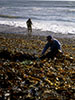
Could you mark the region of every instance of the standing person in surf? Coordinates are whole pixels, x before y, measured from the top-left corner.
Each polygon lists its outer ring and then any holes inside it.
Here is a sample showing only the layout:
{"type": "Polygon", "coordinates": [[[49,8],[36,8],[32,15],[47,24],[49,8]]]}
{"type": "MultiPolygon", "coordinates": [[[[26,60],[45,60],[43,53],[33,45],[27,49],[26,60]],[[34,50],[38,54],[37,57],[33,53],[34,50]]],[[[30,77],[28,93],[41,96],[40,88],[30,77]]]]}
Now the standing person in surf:
{"type": "Polygon", "coordinates": [[[27,29],[29,34],[32,33],[32,22],[30,18],[26,21],[27,27],[27,29]]]}

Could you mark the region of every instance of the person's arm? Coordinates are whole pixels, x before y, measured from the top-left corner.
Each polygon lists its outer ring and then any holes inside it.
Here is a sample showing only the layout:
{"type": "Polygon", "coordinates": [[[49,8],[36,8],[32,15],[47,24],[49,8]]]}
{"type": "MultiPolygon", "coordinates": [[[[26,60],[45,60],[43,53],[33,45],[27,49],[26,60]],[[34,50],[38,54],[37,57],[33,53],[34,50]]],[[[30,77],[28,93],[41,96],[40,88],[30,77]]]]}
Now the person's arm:
{"type": "Polygon", "coordinates": [[[28,19],[26,22],[27,26],[28,24],[28,19]]]}
{"type": "Polygon", "coordinates": [[[63,54],[63,52],[61,48],[61,43],[58,41],[57,45],[58,51],[60,54],[63,54]]]}
{"type": "Polygon", "coordinates": [[[42,52],[42,56],[44,54],[49,47],[49,44],[47,43],[44,48],[42,52]]]}

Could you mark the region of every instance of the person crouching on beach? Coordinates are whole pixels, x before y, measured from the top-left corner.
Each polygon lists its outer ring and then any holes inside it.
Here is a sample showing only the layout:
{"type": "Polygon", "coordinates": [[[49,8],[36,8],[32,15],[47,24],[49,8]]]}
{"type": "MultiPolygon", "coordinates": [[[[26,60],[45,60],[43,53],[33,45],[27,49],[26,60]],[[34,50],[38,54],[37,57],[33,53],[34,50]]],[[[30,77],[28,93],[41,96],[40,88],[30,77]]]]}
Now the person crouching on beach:
{"type": "Polygon", "coordinates": [[[26,21],[28,32],[32,32],[32,22],[30,18],[26,21]]]}
{"type": "Polygon", "coordinates": [[[61,49],[61,45],[59,41],[55,39],[50,35],[48,36],[47,37],[47,41],[48,41],[44,48],[42,52],[42,54],[40,58],[42,60],[46,58],[47,58],[50,59],[48,58],[54,59],[55,56],[56,58],[56,56],[59,52],[60,50],[62,53],[61,49]],[[45,55],[44,55],[46,51],[50,46],[50,52],[49,52],[45,55]]]}

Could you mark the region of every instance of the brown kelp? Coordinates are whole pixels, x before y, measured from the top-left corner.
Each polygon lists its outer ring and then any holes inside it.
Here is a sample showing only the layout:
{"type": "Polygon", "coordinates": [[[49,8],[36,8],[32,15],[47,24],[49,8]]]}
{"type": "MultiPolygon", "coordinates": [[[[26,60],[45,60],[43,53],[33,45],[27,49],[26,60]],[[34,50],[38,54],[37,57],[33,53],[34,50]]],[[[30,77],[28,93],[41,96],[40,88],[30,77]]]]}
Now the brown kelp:
{"type": "MultiPolygon", "coordinates": [[[[75,98],[75,76],[75,67],[74,48],[74,44],[63,44],[63,46],[64,54],[62,55],[59,54],[59,56],[55,58],[54,59],[54,60],[49,59],[40,60],[39,58],[39,54],[40,54],[45,43],[45,42],[42,37],[40,38],[41,37],[36,38],[36,36],[30,38],[26,36],[23,36],[23,37],[19,35],[20,36],[15,37],[15,33],[14,35],[8,35],[10,36],[5,35],[1,35],[0,40],[0,62],[0,99],[3,100],[74,100],[75,98]],[[71,49],[70,50],[70,51],[67,50],[71,49]]],[[[66,40],[63,40],[60,42],[64,42],[66,40]]],[[[66,42],[67,43],[70,41],[66,42]]]]}

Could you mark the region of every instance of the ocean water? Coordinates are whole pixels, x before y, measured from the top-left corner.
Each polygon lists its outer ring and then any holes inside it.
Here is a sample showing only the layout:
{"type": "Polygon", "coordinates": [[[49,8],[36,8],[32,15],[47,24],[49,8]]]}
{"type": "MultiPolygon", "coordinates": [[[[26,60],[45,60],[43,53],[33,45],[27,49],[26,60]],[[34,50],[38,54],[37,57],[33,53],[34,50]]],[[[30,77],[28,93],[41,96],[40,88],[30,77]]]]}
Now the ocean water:
{"type": "Polygon", "coordinates": [[[0,0],[0,24],[5,25],[7,25],[7,28],[9,24],[11,26],[18,27],[27,28],[26,23],[27,19],[30,18],[32,19],[33,26],[32,24],[33,29],[40,29],[42,31],[51,31],[53,32],[62,34],[66,34],[70,33],[71,34],[75,34],[75,1],[40,1],[18,0],[0,0]]]}

